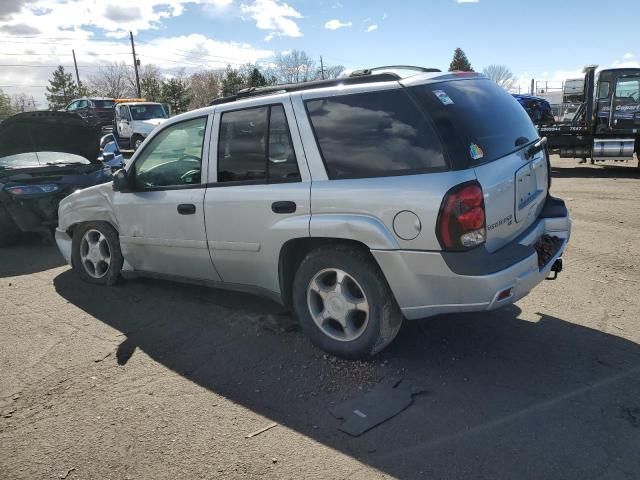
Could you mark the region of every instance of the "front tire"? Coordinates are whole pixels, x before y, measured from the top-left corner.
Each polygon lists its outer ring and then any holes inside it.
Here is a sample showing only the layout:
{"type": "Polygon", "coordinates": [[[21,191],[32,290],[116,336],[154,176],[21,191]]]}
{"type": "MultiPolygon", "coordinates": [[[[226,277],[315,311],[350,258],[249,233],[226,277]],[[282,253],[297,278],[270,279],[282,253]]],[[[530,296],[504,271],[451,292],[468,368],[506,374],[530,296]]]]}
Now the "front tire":
{"type": "Polygon", "coordinates": [[[329,353],[346,358],[363,358],[372,356],[384,349],[395,338],[401,327],[403,316],[379,267],[369,253],[359,248],[345,245],[333,245],[316,249],[309,253],[300,265],[294,279],[293,292],[293,306],[302,328],[316,346],[329,353]]]}
{"type": "Polygon", "coordinates": [[[72,250],[72,264],[74,269],[84,281],[95,284],[114,285],[118,280],[123,263],[123,257],[120,249],[118,233],[111,225],[105,222],[91,222],[80,225],[76,228],[73,235],[72,250]]]}
{"type": "Polygon", "coordinates": [[[141,135],[135,134],[131,137],[130,144],[130,148],[134,150],[134,151],[138,149],[144,140],[144,139],[141,135]]]}

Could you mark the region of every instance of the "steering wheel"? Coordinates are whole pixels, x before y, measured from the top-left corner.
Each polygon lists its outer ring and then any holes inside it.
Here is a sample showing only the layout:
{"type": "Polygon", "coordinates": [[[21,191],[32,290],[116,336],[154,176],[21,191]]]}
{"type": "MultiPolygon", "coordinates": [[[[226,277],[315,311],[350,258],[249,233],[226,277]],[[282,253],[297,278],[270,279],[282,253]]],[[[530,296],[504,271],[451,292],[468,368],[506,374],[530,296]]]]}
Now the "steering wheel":
{"type": "MultiPolygon", "coordinates": [[[[200,173],[201,175],[201,170],[199,169],[195,169],[188,171],[180,176],[180,181],[181,179],[182,183],[187,183],[186,180],[187,178],[196,176],[197,174],[199,178],[200,173]]],[[[190,183],[192,182],[187,182],[190,183]]]]}

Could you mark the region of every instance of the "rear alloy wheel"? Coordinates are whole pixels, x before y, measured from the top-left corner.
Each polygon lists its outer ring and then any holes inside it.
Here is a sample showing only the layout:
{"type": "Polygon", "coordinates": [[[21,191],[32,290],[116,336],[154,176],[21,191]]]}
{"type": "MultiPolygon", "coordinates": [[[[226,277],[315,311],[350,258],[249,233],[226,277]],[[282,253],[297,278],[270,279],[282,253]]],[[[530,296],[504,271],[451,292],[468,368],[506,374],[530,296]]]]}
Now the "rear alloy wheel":
{"type": "Polygon", "coordinates": [[[73,240],[73,267],[83,279],[91,283],[111,285],[117,281],[123,263],[123,259],[120,249],[118,235],[111,225],[104,222],[91,222],[78,227],[74,233],[73,240]]]}
{"type": "Polygon", "coordinates": [[[360,337],[367,327],[369,316],[369,304],[361,286],[348,274],[340,269],[326,269],[317,273],[309,284],[307,291],[307,302],[310,313],[318,328],[326,335],[338,341],[352,341],[360,337]]]}
{"type": "Polygon", "coordinates": [[[334,355],[349,358],[363,358],[371,356],[382,350],[395,338],[402,324],[403,316],[379,267],[368,251],[343,243],[319,248],[309,253],[301,263],[295,276],[292,295],[294,309],[304,331],[316,346],[334,355]]]}

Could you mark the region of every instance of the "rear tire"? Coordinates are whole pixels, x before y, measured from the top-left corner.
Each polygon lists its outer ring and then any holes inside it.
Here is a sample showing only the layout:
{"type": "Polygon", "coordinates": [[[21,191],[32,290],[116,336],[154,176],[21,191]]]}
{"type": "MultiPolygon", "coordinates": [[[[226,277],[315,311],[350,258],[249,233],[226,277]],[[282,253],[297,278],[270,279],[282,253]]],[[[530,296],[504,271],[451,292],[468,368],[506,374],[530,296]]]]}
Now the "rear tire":
{"type": "Polygon", "coordinates": [[[0,205],[0,247],[5,247],[10,245],[14,243],[18,240],[20,234],[20,230],[11,217],[6,208],[0,205]]]}
{"type": "Polygon", "coordinates": [[[332,245],[312,250],[301,263],[295,275],[293,289],[293,307],[304,331],[315,345],[328,353],[345,358],[363,358],[375,355],[389,345],[399,331],[404,318],[379,267],[370,254],[362,249],[346,245],[332,245]]]}
{"type": "Polygon", "coordinates": [[[73,268],[83,280],[89,283],[104,285],[113,285],[118,281],[124,260],[120,249],[118,233],[111,225],[105,222],[89,222],[75,227],[72,244],[72,262],[73,268]]]}

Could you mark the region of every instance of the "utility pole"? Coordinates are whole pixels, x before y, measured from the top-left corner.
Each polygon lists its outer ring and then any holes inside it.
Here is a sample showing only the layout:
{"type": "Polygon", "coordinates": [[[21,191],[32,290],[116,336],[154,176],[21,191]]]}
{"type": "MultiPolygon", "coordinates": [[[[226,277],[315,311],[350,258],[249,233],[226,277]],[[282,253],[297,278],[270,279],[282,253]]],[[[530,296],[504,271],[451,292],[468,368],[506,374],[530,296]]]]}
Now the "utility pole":
{"type": "Polygon", "coordinates": [[[324,74],[323,60],[322,56],[320,56],[321,70],[321,77],[323,81],[325,79],[324,74]]]}
{"type": "Polygon", "coordinates": [[[78,68],[75,53],[74,49],[72,49],[72,52],[75,69],[76,76],[78,88],[80,90],[81,87],[81,83],[79,77],[78,68]]]}
{"type": "Polygon", "coordinates": [[[132,32],[130,30],[130,36],[132,51],[134,66],[136,80],[137,92],[138,98],[141,98],[141,90],[139,77],[138,70],[138,60],[136,56],[135,50],[135,46],[132,32]]]}

